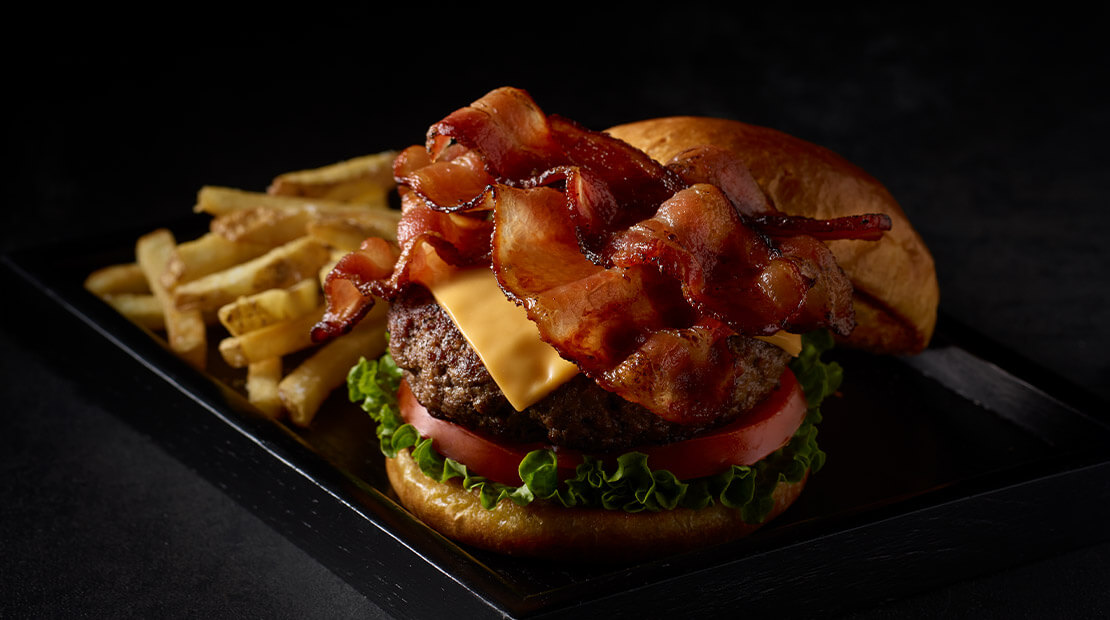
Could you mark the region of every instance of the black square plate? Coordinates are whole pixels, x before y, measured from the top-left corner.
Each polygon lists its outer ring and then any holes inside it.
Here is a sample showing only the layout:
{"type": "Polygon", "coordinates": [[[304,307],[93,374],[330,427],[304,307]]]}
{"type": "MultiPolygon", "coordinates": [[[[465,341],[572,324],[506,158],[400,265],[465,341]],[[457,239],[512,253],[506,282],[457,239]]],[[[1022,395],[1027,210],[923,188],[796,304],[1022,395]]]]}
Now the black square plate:
{"type": "MultiPolygon", "coordinates": [[[[655,561],[597,567],[512,559],[461,547],[423,526],[393,500],[368,418],[336,394],[308,430],[265,420],[246,403],[235,375],[215,361],[208,373],[197,372],[170,354],[154,335],[131,324],[81,287],[85,275],[102,265],[133,260],[134,241],[144,230],[16,252],[3,261],[20,282],[43,293],[41,312],[69,316],[67,327],[83,345],[67,355],[84,383],[111,408],[311,554],[387,611],[404,616],[426,616],[449,611],[462,617],[548,617],[583,613],[641,617],[645,612],[813,611],[903,595],[1108,538],[1105,524],[1110,518],[1110,428],[1104,403],[943,316],[931,348],[915,358],[875,357],[848,351],[834,352],[846,373],[840,396],[825,403],[820,445],[828,454],[827,466],[810,481],[800,500],[783,516],[746,540],[655,561]]],[[[188,220],[169,224],[183,239],[199,235],[200,222],[188,220]]]]}

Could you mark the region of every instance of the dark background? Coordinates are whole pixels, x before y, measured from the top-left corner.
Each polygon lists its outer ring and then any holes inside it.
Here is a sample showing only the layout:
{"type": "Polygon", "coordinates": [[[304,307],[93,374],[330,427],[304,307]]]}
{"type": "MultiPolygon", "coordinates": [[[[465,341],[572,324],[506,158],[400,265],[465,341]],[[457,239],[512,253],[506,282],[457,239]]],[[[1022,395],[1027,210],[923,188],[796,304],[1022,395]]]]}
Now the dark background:
{"type": "MultiPolygon", "coordinates": [[[[30,40],[6,47],[6,190],[1,251],[161,224],[190,210],[197,188],[207,184],[262,190],[275,174],[420,142],[428,125],[499,85],[527,88],[543,108],[599,129],[629,120],[676,114],[724,116],[777,128],[831,148],[873,173],[898,199],[935,254],[945,312],[1104,400],[1110,400],[1107,270],[1110,264],[1107,50],[1101,30],[1106,11],[1078,13],[931,9],[699,11],[696,7],[611,15],[567,6],[524,17],[490,10],[459,16],[304,10],[247,22],[224,14],[163,18],[124,28],[115,16],[96,15],[45,32],[29,21],[30,40]]],[[[78,377],[54,369],[65,335],[35,339],[25,334],[53,329],[5,298],[2,358],[4,416],[0,442],[0,584],[0,615],[344,617],[381,613],[357,591],[222,492],[219,484],[182,464],[145,433],[91,400],[78,377]]],[[[856,610],[859,615],[1092,616],[1107,613],[1110,549],[1105,543],[1030,561],[1000,573],[856,610]]]]}

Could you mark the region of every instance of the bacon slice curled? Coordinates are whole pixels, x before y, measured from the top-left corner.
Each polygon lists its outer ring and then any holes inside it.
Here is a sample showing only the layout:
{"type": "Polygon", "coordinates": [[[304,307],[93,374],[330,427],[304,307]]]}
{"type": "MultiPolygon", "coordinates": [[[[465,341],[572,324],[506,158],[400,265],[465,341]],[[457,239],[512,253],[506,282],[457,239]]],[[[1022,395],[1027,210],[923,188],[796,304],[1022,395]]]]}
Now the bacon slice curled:
{"type": "Polygon", "coordinates": [[[851,285],[822,240],[837,238],[874,239],[891,226],[888,217],[873,214],[823,221],[783,215],[770,204],[745,167],[728,152],[711,147],[692,148],[664,166],[625,143],[562,118],[545,114],[524,91],[503,87],[431,126],[424,145],[401,152],[393,171],[402,188],[402,215],[396,251],[389,255],[380,244],[365,242],[363,249],[343,259],[327,280],[329,311],[313,335],[322,339],[345,330],[373,303],[373,295],[388,298],[410,283],[431,285],[458,267],[489,264],[506,296],[523,306],[544,340],[604,388],[678,423],[710,423],[732,395],[738,367],[733,341],[737,335],[768,335],[782,329],[798,332],[824,327],[845,335],[854,327],[851,285]]]}

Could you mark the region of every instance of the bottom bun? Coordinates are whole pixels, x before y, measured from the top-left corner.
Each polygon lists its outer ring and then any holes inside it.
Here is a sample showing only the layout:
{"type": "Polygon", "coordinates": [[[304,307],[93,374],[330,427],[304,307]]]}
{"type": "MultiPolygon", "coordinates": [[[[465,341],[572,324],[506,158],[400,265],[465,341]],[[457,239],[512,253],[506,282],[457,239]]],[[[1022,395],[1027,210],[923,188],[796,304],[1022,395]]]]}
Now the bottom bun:
{"type": "Polygon", "coordinates": [[[741,519],[739,510],[717,505],[698,510],[680,509],[657,512],[632,513],[600,509],[566,508],[538,501],[524,507],[503,500],[491,511],[480,506],[477,493],[464,490],[458,482],[440,483],[426,476],[405,449],[385,462],[389,479],[402,504],[427,525],[449,538],[479,548],[516,556],[615,562],[663,556],[735,540],[749,534],[784,511],[797,498],[805,484],[805,478],[796,483],[780,483],[773,493],[774,505],[763,524],[748,524],[741,519]]]}

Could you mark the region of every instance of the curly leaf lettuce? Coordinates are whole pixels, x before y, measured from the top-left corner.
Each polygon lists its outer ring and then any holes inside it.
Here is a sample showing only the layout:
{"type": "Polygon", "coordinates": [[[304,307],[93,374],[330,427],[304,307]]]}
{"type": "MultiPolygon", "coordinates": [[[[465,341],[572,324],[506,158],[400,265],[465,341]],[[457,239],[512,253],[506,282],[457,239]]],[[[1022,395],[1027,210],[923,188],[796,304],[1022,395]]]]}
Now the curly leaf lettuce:
{"type": "Polygon", "coordinates": [[[820,356],[834,345],[831,335],[821,330],[804,336],[802,353],[790,363],[807,397],[808,411],[805,420],[787,444],[753,466],[734,466],[716,475],[684,481],[665,470],[652,470],[644,453],[631,452],[620,455],[609,468],[601,460],[588,457],[578,466],[574,477],[559,481],[554,451],[538,449],[527,454],[517,468],[523,484],[519,487],[502,484],[471,473],[465,465],[437,453],[430,438],[421,437],[414,427],[405,423],[399,413],[396,396],[402,373],[387,353],[377,360],[362,359],[348,374],[348,395],[378,423],[377,433],[383,454],[390,458],[407,448],[424,474],[441,483],[458,478],[464,488],[478,493],[482,507],[491,509],[504,499],[523,506],[539,499],[557,502],[566,507],[594,507],[631,512],[671,510],[680,507],[696,509],[718,504],[739,510],[747,523],[761,523],[773,507],[773,491],[780,482],[799,482],[808,472],[817,472],[826,460],[816,441],[821,402],[839,388],[843,374],[839,365],[822,361],[820,356]]]}

